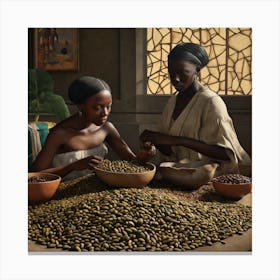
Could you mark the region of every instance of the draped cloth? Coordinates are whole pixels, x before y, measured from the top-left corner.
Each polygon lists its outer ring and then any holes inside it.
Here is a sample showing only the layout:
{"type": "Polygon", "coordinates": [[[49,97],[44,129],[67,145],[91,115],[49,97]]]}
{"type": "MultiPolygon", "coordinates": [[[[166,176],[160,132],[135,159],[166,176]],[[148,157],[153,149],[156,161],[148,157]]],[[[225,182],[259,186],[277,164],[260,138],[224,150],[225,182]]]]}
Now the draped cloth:
{"type": "Polygon", "coordinates": [[[186,137],[202,141],[210,145],[216,145],[225,148],[230,161],[223,161],[208,157],[197,152],[182,146],[173,146],[172,149],[173,152],[171,156],[166,156],[159,153],[159,162],[172,161],[185,163],[198,160],[213,161],[219,162],[220,166],[217,170],[215,175],[234,172],[238,172],[238,163],[246,164],[250,164],[251,160],[249,156],[239,143],[232,120],[229,115],[225,104],[220,96],[206,87],[200,84],[199,91],[195,94],[191,100],[175,121],[171,118],[176,104],[176,95],[172,96],[168,101],[163,111],[161,121],[159,127],[159,131],[169,135],[186,137]]]}
{"type": "Polygon", "coordinates": [[[32,122],[28,124],[28,128],[30,133],[31,140],[32,156],[32,160],[33,162],[42,148],[39,131],[38,130],[37,124],[34,122],[32,122]]]}
{"type": "Polygon", "coordinates": [[[29,122],[28,125],[28,167],[29,169],[32,165],[33,160],[34,161],[41,150],[44,144],[50,129],[56,124],[53,122],[29,122]]]}
{"type": "MultiPolygon", "coordinates": [[[[52,167],[67,165],[78,160],[82,159],[91,155],[96,155],[102,158],[104,158],[107,153],[108,153],[108,149],[105,144],[101,144],[91,149],[85,150],[73,151],[65,153],[57,154],[55,156],[52,163],[52,167]]],[[[65,176],[64,178],[63,176],[63,180],[67,180],[76,178],[87,174],[92,173],[92,170],[88,169],[84,170],[78,171],[73,171],[65,176]]]]}

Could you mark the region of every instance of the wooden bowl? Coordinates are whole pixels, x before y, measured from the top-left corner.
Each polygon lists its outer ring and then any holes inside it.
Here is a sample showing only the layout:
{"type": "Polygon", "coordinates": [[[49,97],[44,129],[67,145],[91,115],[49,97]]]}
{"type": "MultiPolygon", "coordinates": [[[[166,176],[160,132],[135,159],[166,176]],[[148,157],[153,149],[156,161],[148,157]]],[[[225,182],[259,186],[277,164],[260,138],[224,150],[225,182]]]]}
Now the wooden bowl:
{"type": "Polygon", "coordinates": [[[134,188],[142,187],[146,186],[153,178],[155,174],[156,170],[156,168],[154,164],[150,163],[146,163],[145,166],[146,167],[150,169],[146,171],[139,173],[122,173],[118,172],[106,171],[95,166],[93,166],[93,169],[97,177],[102,181],[107,184],[111,186],[122,187],[132,187],[130,188],[136,187],[134,188]]]}
{"type": "Polygon", "coordinates": [[[213,181],[213,185],[217,193],[225,197],[233,199],[239,199],[251,192],[252,186],[252,182],[247,183],[233,184],[217,182],[213,181]]]}
{"type": "Polygon", "coordinates": [[[164,162],[160,164],[159,169],[161,174],[164,179],[175,185],[184,187],[188,189],[196,189],[203,185],[208,183],[213,177],[215,173],[216,169],[219,165],[218,163],[212,163],[201,161],[194,161],[189,163],[169,162],[164,162]]]}
{"type": "Polygon", "coordinates": [[[47,201],[51,199],[55,193],[61,181],[61,177],[57,175],[48,173],[39,172],[36,172],[32,173],[28,173],[28,180],[32,177],[42,177],[46,178],[46,181],[42,182],[28,182],[28,202],[31,203],[35,203],[47,201]]]}

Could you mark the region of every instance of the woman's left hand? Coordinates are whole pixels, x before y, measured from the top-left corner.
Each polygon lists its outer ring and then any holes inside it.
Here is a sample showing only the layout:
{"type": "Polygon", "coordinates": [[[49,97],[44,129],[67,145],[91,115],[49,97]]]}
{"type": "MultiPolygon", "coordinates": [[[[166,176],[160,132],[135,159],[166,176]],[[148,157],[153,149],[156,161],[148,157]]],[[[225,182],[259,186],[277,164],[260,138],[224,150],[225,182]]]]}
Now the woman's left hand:
{"type": "Polygon", "coordinates": [[[152,142],[145,142],[143,145],[143,146],[138,153],[136,159],[137,157],[137,160],[143,163],[144,163],[150,160],[156,154],[156,150],[155,146],[150,143],[152,142]]]}
{"type": "Polygon", "coordinates": [[[93,166],[97,165],[99,163],[104,159],[96,155],[91,155],[87,157],[72,163],[74,170],[82,170],[90,168],[93,166]]]}

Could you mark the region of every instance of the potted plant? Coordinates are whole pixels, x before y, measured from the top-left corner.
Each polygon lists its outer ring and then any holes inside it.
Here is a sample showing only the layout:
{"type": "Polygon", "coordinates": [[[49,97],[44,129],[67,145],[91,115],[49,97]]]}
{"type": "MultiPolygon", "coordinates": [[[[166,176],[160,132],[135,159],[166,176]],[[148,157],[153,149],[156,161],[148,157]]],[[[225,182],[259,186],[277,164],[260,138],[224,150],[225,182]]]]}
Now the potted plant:
{"type": "Polygon", "coordinates": [[[54,93],[54,81],[50,74],[46,71],[38,69],[28,69],[28,114],[35,114],[34,122],[38,122],[40,115],[45,113],[54,114],[57,118],[60,121],[68,117],[69,117],[70,113],[68,108],[62,96],[58,95],[54,93]]]}
{"type": "Polygon", "coordinates": [[[56,119],[60,121],[70,116],[69,110],[62,96],[58,95],[54,93],[54,81],[50,74],[46,71],[38,69],[28,69],[28,114],[35,114],[34,121],[28,124],[28,166],[30,167],[33,161],[41,149],[45,141],[50,129],[56,123],[48,122],[39,122],[40,115],[45,114],[51,114],[55,115],[56,119]]]}

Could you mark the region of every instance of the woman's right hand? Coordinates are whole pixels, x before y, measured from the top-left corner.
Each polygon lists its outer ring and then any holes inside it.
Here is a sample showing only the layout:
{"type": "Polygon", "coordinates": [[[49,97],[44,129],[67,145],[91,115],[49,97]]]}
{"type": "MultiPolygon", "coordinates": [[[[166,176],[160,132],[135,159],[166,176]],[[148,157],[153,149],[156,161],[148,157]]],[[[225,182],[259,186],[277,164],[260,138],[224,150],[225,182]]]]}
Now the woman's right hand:
{"type": "Polygon", "coordinates": [[[96,165],[102,161],[104,159],[96,155],[92,155],[72,163],[72,166],[74,170],[78,170],[91,169],[92,167],[92,166],[96,165]]]}
{"type": "Polygon", "coordinates": [[[162,133],[148,130],[144,130],[141,134],[139,138],[143,143],[148,142],[152,143],[161,153],[165,155],[170,156],[173,152],[171,148],[172,144],[172,136],[167,135],[162,133]]]}

